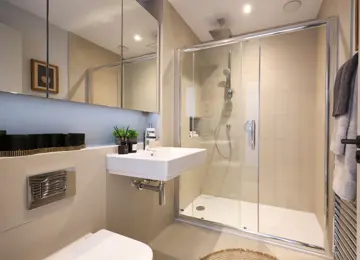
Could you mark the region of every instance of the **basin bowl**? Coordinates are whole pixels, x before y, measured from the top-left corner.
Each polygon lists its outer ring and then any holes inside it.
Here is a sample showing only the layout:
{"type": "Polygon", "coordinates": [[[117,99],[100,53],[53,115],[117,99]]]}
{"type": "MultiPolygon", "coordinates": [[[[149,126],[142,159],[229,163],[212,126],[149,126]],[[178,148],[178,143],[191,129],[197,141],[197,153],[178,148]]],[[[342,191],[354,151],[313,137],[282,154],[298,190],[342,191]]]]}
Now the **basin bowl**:
{"type": "Polygon", "coordinates": [[[113,174],[137,178],[161,181],[168,181],[178,176],[182,173],[205,163],[206,159],[206,149],[190,148],[164,147],[160,147],[147,151],[137,151],[139,152],[124,155],[114,154],[107,154],[107,169],[108,173],[113,174]]]}

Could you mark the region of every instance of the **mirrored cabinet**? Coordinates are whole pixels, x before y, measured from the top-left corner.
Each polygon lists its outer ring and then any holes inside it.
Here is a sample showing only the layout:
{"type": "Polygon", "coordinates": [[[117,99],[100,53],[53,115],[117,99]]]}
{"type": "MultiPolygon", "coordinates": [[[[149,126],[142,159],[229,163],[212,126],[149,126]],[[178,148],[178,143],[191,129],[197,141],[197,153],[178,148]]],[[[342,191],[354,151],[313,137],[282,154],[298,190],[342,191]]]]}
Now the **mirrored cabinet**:
{"type": "Polygon", "coordinates": [[[73,0],[52,1],[34,0],[30,1],[12,0],[0,0],[0,91],[10,92],[90,104],[151,112],[158,112],[159,92],[158,51],[158,21],[140,4],[134,0],[111,0],[101,1],[73,0]]]}
{"type": "Polygon", "coordinates": [[[0,0],[0,90],[3,91],[43,97],[46,97],[46,64],[47,42],[46,3],[42,1],[0,0]]]}

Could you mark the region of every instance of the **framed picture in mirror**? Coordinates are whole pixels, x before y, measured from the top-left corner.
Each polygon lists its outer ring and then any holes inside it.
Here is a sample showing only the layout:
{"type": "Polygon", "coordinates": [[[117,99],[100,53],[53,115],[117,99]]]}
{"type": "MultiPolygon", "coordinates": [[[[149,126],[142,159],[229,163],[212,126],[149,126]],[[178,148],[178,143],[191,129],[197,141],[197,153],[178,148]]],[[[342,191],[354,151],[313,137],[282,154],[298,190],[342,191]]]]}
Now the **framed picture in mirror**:
{"type": "MultiPolygon", "coordinates": [[[[31,88],[33,91],[37,91],[46,92],[47,90],[47,82],[46,78],[47,70],[47,66],[46,62],[40,61],[33,59],[31,59],[31,88]]],[[[51,93],[55,93],[55,94],[59,93],[59,70],[58,66],[49,64],[49,92],[51,93]]]]}

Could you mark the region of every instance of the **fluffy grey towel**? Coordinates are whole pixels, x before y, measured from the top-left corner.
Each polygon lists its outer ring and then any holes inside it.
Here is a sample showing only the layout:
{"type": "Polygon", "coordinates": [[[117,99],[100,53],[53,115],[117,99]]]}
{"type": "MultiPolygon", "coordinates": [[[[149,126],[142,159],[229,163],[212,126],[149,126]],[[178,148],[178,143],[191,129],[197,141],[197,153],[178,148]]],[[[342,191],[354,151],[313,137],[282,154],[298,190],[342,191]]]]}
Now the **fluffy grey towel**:
{"type": "Polygon", "coordinates": [[[334,98],[333,117],[335,117],[346,114],[349,108],[350,99],[352,92],[354,83],[354,79],[356,74],[358,62],[358,53],[357,53],[340,68],[337,74],[334,89],[334,98]]]}
{"type": "Polygon", "coordinates": [[[357,147],[354,145],[345,145],[345,152],[339,143],[341,143],[341,139],[356,139],[357,133],[357,117],[358,97],[357,72],[355,78],[354,90],[351,94],[350,102],[350,106],[347,114],[335,118],[334,132],[332,140],[331,149],[335,155],[335,165],[333,175],[333,189],[337,195],[341,197],[343,200],[354,201],[356,200],[357,192],[357,168],[356,155],[357,147]]]}

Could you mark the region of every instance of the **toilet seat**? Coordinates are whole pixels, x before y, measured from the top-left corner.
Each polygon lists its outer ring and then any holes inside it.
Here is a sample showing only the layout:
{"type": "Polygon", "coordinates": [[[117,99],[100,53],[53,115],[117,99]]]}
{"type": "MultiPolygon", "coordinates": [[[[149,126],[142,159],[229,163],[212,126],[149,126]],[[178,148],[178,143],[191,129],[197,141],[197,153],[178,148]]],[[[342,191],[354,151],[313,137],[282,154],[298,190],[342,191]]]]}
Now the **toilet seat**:
{"type": "Polygon", "coordinates": [[[44,259],[45,260],[97,260],[101,259],[112,260],[153,260],[153,253],[151,249],[148,245],[121,235],[105,230],[101,230],[93,234],[91,234],[75,242],[54,254],[44,259]]]}

